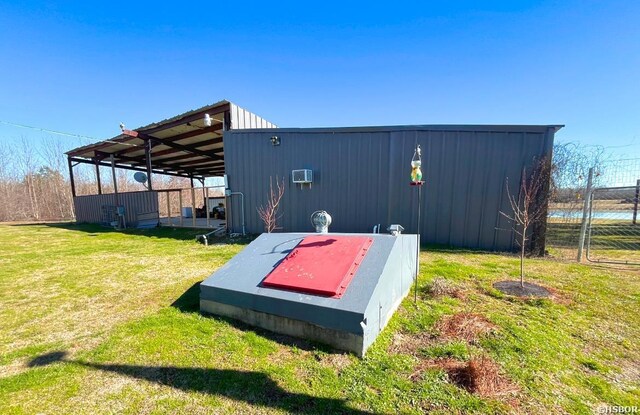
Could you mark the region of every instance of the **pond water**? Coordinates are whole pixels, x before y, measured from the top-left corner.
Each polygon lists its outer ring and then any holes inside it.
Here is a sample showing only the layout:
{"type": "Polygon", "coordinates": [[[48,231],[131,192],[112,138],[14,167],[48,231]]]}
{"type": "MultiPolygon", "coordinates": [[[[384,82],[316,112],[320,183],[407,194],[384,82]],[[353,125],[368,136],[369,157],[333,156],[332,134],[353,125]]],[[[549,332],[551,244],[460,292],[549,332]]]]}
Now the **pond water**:
{"type": "MultiPolygon", "coordinates": [[[[628,220],[631,221],[633,218],[633,210],[602,210],[592,212],[592,219],[628,220]]],[[[583,214],[582,209],[578,210],[551,209],[549,212],[548,217],[554,218],[571,219],[581,219],[583,214]]],[[[640,213],[638,217],[640,220],[640,213]]]]}

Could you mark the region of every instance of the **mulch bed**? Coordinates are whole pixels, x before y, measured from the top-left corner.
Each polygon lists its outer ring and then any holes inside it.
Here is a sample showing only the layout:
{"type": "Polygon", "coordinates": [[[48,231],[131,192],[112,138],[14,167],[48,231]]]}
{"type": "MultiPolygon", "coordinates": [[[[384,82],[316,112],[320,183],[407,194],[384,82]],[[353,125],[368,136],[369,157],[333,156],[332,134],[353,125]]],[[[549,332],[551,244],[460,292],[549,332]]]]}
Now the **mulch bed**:
{"type": "Polygon", "coordinates": [[[494,288],[506,294],[519,297],[531,297],[546,298],[552,295],[551,291],[546,288],[539,285],[526,282],[521,285],[520,281],[507,280],[509,281],[500,281],[493,284],[494,288]]]}
{"type": "Polygon", "coordinates": [[[465,362],[452,359],[442,359],[428,360],[421,362],[417,369],[410,377],[412,381],[418,381],[422,379],[422,375],[426,369],[437,369],[444,370],[452,383],[474,394],[485,397],[494,397],[515,394],[518,390],[517,386],[501,373],[500,368],[489,356],[482,355],[465,362]]]}

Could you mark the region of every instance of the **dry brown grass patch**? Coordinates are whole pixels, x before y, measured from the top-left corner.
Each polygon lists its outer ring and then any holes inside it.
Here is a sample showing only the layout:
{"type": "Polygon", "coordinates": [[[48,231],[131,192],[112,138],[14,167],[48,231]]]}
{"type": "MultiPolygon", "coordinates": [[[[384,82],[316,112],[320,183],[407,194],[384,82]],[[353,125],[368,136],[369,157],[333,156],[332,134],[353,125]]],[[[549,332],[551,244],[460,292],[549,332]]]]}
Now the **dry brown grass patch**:
{"type": "Polygon", "coordinates": [[[426,348],[434,343],[434,337],[428,333],[412,334],[398,332],[393,335],[391,343],[389,346],[388,351],[395,354],[406,354],[415,356],[419,355],[419,351],[426,348]]]}
{"type": "Polygon", "coordinates": [[[336,352],[323,355],[320,359],[320,363],[324,366],[333,368],[339,373],[352,363],[352,361],[349,355],[345,353],[340,353],[336,352]]]}
{"type": "Polygon", "coordinates": [[[424,371],[428,369],[437,369],[445,371],[450,381],[457,386],[463,388],[471,393],[484,397],[495,397],[509,395],[515,395],[518,390],[517,386],[501,373],[499,365],[486,355],[482,355],[465,362],[460,361],[453,359],[444,359],[428,360],[421,363],[416,371],[410,376],[411,380],[416,381],[420,380],[424,371]]]}
{"type": "Polygon", "coordinates": [[[549,299],[558,304],[565,305],[569,305],[573,303],[573,300],[566,294],[556,289],[551,287],[545,286],[545,288],[551,292],[549,299]]]}
{"type": "Polygon", "coordinates": [[[466,297],[464,291],[460,287],[448,280],[439,276],[434,278],[432,282],[428,286],[428,293],[434,297],[450,296],[456,298],[463,299],[466,297]]]}
{"type": "Polygon", "coordinates": [[[463,312],[443,317],[436,325],[437,330],[443,338],[453,338],[463,340],[470,343],[475,343],[478,339],[482,335],[496,331],[497,327],[483,316],[476,313],[463,312]]]}

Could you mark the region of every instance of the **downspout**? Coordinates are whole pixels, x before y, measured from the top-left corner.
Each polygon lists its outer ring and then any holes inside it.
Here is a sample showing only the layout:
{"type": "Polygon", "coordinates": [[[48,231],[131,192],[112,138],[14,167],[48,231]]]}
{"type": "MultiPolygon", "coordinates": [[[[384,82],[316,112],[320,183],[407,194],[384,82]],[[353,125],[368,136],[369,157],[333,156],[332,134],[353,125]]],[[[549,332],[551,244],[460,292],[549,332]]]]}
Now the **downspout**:
{"type": "Polygon", "coordinates": [[[241,202],[242,222],[242,235],[244,236],[246,235],[245,220],[244,199],[244,194],[241,192],[232,192],[227,189],[227,196],[240,195],[241,197],[241,202]]]}

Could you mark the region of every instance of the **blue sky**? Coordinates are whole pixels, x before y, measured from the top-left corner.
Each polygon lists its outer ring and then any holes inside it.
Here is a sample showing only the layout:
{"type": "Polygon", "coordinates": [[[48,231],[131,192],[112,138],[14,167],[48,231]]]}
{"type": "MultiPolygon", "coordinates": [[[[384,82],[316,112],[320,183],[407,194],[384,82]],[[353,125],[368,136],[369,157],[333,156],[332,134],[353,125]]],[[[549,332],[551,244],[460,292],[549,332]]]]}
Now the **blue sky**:
{"type": "MultiPolygon", "coordinates": [[[[464,123],[507,124],[567,124],[556,139],[608,146],[623,157],[640,157],[640,1],[593,1],[383,2],[269,2],[269,6],[250,2],[163,3],[153,2],[0,2],[0,120],[70,132],[102,139],[117,135],[120,120],[134,128],[225,98],[285,127],[464,123]]],[[[0,142],[10,142],[21,136],[37,142],[43,133],[0,125],[0,142]]],[[[70,148],[88,142],[60,137],[70,148]]]]}

